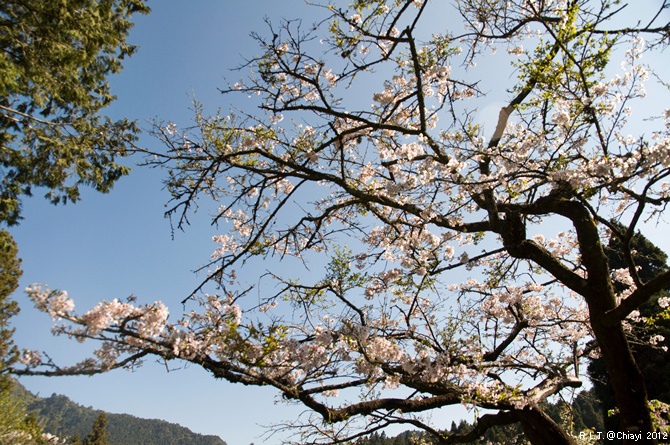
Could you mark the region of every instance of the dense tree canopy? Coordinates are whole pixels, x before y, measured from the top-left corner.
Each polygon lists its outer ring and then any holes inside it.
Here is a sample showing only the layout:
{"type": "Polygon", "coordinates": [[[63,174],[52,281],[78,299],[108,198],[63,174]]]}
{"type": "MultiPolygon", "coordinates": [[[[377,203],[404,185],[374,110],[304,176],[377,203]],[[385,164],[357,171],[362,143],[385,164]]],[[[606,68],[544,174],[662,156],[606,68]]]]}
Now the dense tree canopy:
{"type": "Polygon", "coordinates": [[[129,170],[115,161],[124,154],[129,142],[134,140],[137,129],[134,123],[127,120],[114,121],[98,113],[114,100],[108,82],[108,76],[121,70],[122,59],[133,54],[136,49],[125,41],[132,24],[130,17],[137,12],[145,13],[149,10],[142,0],[69,0],[65,1],[7,0],[0,5],[0,163],[0,221],[15,225],[20,218],[21,196],[30,195],[34,187],[48,188],[47,197],[54,203],[79,200],[79,186],[87,185],[103,192],[108,191],[119,177],[129,170]]]}
{"type": "Polygon", "coordinates": [[[102,342],[94,357],[73,367],[61,367],[32,352],[24,353],[25,372],[46,374],[95,373],[137,364],[148,355],[189,361],[230,382],[276,387],[286,400],[307,406],[309,412],[283,426],[297,430],[297,443],[324,443],[352,440],[395,423],[423,429],[440,443],[460,443],[480,435],[493,425],[520,423],[527,439],[534,444],[569,444],[576,440],[542,410],[541,403],[553,395],[582,384],[582,363],[588,353],[602,355],[612,386],[626,443],[656,443],[644,381],[631,352],[625,332],[626,319],[643,303],[670,284],[670,272],[664,271],[649,279],[641,277],[628,243],[643,222],[662,216],[670,197],[670,111],[647,98],[645,86],[667,96],[661,53],[670,40],[666,1],[648,9],[607,0],[490,1],[356,0],[348,8],[338,4],[323,8],[330,18],[310,28],[298,20],[270,26],[268,37],[257,36],[262,51],[245,66],[250,75],[224,89],[225,94],[246,94],[260,108],[206,116],[198,106],[194,126],[158,125],[155,130],[167,150],[148,153],[148,163],[166,167],[173,200],[168,212],[177,226],[185,229],[191,211],[207,202],[217,206],[213,221],[221,229],[204,281],[185,302],[199,306],[176,322],[168,322],[168,309],[160,302],[143,306],[117,300],[101,302],[85,314],[77,314],[67,293],[34,286],[27,290],[38,308],[68,322],[55,331],[102,342]],[[439,429],[427,414],[437,408],[459,404],[487,409],[467,437],[439,429]],[[477,110],[497,95],[508,95],[487,134],[476,120],[477,110]],[[620,239],[627,265],[613,270],[604,251],[612,236],[620,239]],[[483,62],[497,60],[495,74],[483,62]],[[597,350],[586,347],[595,338],[597,350]]]}

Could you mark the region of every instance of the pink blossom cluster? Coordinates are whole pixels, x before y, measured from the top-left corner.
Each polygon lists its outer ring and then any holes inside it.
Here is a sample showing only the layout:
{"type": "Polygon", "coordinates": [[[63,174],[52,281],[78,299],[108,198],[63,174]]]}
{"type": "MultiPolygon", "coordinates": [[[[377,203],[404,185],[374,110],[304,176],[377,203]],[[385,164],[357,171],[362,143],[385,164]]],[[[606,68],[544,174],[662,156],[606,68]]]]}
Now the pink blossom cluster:
{"type": "Polygon", "coordinates": [[[48,289],[44,289],[38,285],[33,285],[26,288],[25,291],[34,303],[36,308],[49,314],[54,321],[63,318],[67,318],[74,309],[74,302],[68,295],[66,291],[52,291],[48,289]]]}

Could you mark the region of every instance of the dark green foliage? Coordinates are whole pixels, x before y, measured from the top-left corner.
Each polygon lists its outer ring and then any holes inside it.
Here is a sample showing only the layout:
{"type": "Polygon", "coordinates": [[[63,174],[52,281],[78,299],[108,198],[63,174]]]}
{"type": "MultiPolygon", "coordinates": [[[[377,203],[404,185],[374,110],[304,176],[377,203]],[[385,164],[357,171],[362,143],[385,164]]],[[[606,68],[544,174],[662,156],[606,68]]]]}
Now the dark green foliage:
{"type": "Polygon", "coordinates": [[[604,423],[601,406],[592,388],[591,390],[580,393],[573,403],[573,410],[572,410],[574,421],[575,431],[578,432],[587,429],[593,429],[597,431],[604,431],[604,423]]]}
{"type": "Polygon", "coordinates": [[[565,426],[572,434],[576,436],[581,432],[585,430],[590,429],[597,431],[607,431],[604,428],[604,421],[601,404],[592,387],[589,391],[583,391],[574,399],[570,405],[564,401],[560,401],[552,404],[545,404],[543,407],[544,411],[557,423],[565,426]]]}
{"type": "MultiPolygon", "coordinates": [[[[618,236],[612,236],[606,248],[609,264],[612,269],[616,269],[628,267],[626,259],[626,251],[630,250],[634,260],[635,265],[639,267],[638,274],[643,282],[648,281],[667,269],[667,254],[652,243],[638,231],[638,232],[631,237],[629,243],[624,243],[618,236]]],[[[624,235],[625,228],[617,223],[613,223],[616,230],[624,235]]]]}
{"type": "Polygon", "coordinates": [[[18,359],[18,350],[11,339],[14,331],[10,326],[9,320],[20,311],[17,302],[11,299],[11,295],[18,285],[18,281],[22,273],[20,267],[21,261],[18,257],[18,249],[11,235],[6,230],[0,230],[0,444],[6,435],[11,435],[13,431],[22,431],[28,434],[39,434],[38,425],[25,417],[25,410],[20,398],[13,393],[14,382],[6,373],[7,368],[18,359]]]}
{"type": "Polygon", "coordinates": [[[20,311],[17,302],[9,298],[18,285],[18,281],[22,273],[20,268],[21,260],[17,257],[18,251],[16,244],[10,234],[4,230],[0,230],[0,391],[4,391],[8,389],[10,385],[8,380],[4,374],[4,370],[16,360],[18,352],[12,341],[13,330],[9,325],[9,319],[20,311]]]}
{"type": "Polygon", "coordinates": [[[129,20],[134,12],[147,13],[149,9],[142,0],[53,0],[4,0],[0,5],[0,221],[15,225],[20,218],[21,197],[32,193],[33,186],[48,188],[47,198],[54,203],[79,200],[79,186],[88,185],[102,192],[108,192],[116,180],[128,172],[128,168],[116,163],[116,158],[125,154],[129,143],[135,140],[138,130],[135,123],[125,120],[114,121],[98,113],[115,99],[110,90],[107,77],[122,70],[122,59],[133,54],[136,48],[126,43],[126,38],[133,23],[129,20]]]}
{"type": "Polygon", "coordinates": [[[53,394],[51,397],[43,399],[35,398],[28,408],[34,412],[44,426],[44,430],[60,437],[85,437],[84,445],[99,445],[106,443],[113,445],[226,445],[218,436],[207,436],[194,433],[186,428],[160,420],[141,419],[130,415],[105,413],[91,408],[86,408],[71,401],[66,396],[53,394]],[[100,418],[101,414],[105,414],[107,425],[107,442],[89,442],[96,419],[100,418]]]}
{"type": "MultiPolygon", "coordinates": [[[[467,443],[473,445],[486,445],[490,444],[507,445],[519,445],[528,443],[525,442],[520,424],[511,424],[492,428],[486,431],[485,434],[476,441],[467,443]]],[[[464,434],[472,430],[473,426],[462,419],[458,425],[452,422],[452,426],[448,433],[455,434],[464,434]]]]}
{"type": "Polygon", "coordinates": [[[24,392],[19,384],[8,376],[4,376],[3,387],[0,391],[0,444],[5,445],[40,445],[43,443],[39,439],[43,432],[35,415],[26,411],[26,406],[29,398],[24,397],[24,392]]]}
{"type": "Polygon", "coordinates": [[[102,412],[96,417],[91,431],[88,435],[84,440],[83,445],[109,445],[107,429],[108,425],[106,414],[102,412]]]}

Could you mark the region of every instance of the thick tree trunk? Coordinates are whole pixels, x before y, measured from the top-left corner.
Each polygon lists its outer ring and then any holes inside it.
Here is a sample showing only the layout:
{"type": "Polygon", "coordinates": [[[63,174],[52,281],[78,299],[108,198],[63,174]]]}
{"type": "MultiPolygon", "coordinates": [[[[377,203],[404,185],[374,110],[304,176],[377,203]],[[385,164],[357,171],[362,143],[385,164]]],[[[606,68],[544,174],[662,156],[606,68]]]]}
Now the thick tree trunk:
{"type": "Polygon", "coordinates": [[[594,333],[602,354],[614,393],[620,418],[620,431],[623,435],[623,444],[658,444],[657,440],[647,438],[647,433],[653,431],[653,426],[649,410],[645,383],[642,374],[636,364],[620,323],[615,326],[605,325],[600,322],[603,314],[597,314],[591,309],[591,323],[594,333]]]}
{"type": "MultiPolygon", "coordinates": [[[[647,433],[654,431],[649,410],[645,384],[641,373],[634,360],[620,321],[611,321],[611,317],[606,317],[606,313],[615,309],[617,305],[615,293],[610,276],[611,272],[608,259],[604,251],[597,225],[590,212],[583,204],[570,199],[558,198],[546,200],[546,211],[553,211],[566,217],[571,220],[576,230],[582,262],[587,271],[586,282],[582,281],[577,285],[562,279],[563,283],[583,296],[589,308],[590,323],[599,346],[611,381],[620,416],[623,444],[657,444],[657,440],[647,439],[647,433]]],[[[550,271],[561,272],[560,277],[564,276],[561,269],[549,263],[550,271]]]]}

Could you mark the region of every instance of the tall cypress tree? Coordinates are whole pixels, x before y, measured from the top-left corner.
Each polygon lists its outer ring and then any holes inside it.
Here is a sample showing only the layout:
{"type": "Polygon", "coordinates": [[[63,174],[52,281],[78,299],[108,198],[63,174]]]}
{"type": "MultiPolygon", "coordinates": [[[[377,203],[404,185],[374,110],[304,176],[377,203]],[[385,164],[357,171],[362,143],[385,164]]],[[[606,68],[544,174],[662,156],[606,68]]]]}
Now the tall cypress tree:
{"type": "Polygon", "coordinates": [[[12,337],[14,329],[10,328],[9,320],[19,312],[18,303],[9,297],[18,286],[18,282],[21,275],[21,261],[18,257],[18,249],[11,235],[6,230],[0,230],[0,444],[25,445],[32,445],[38,443],[42,432],[36,418],[26,412],[25,403],[12,392],[14,382],[7,374],[8,367],[18,359],[18,348],[13,344],[12,337]]]}
{"type": "Polygon", "coordinates": [[[12,340],[14,329],[9,327],[9,319],[20,311],[17,302],[10,299],[11,295],[18,286],[18,281],[22,273],[20,268],[21,260],[17,257],[18,251],[16,244],[10,234],[4,230],[0,230],[0,391],[7,391],[11,385],[10,381],[4,374],[5,370],[17,359],[18,351],[12,340]]]}
{"type": "Polygon", "coordinates": [[[84,440],[84,445],[110,445],[108,441],[107,428],[108,421],[104,412],[101,412],[96,419],[94,423],[91,431],[84,440]]]}

